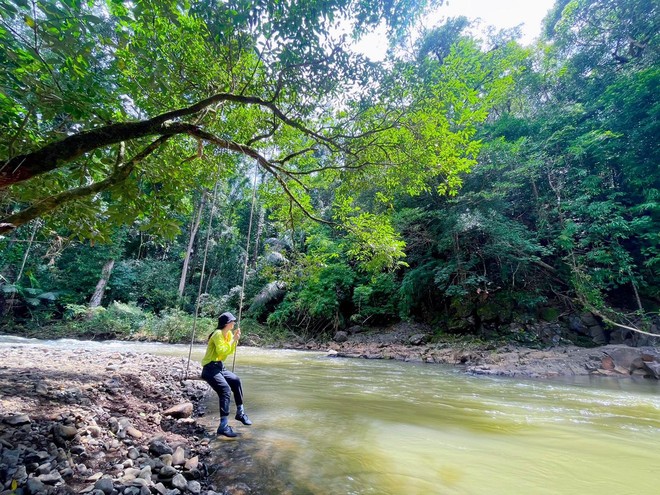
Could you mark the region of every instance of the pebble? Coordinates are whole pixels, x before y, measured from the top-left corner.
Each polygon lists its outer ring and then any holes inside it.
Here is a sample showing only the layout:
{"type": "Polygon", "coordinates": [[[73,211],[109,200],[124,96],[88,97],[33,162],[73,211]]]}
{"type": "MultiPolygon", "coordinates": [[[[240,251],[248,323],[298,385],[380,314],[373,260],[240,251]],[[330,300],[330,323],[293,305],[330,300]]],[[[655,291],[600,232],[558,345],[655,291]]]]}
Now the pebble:
{"type": "Polygon", "coordinates": [[[184,476],[182,474],[178,473],[177,474],[173,476],[171,483],[173,487],[178,489],[181,490],[186,490],[188,487],[188,483],[184,476]]]}
{"type": "Polygon", "coordinates": [[[178,446],[175,450],[171,457],[171,464],[175,466],[183,465],[185,462],[185,453],[184,449],[180,446],[178,446]]]}
{"type": "Polygon", "coordinates": [[[113,483],[112,479],[106,478],[99,478],[94,485],[94,490],[100,490],[106,495],[111,495],[114,489],[113,483]]]}
{"type": "Polygon", "coordinates": [[[186,461],[184,467],[185,469],[189,471],[197,469],[197,468],[199,464],[199,456],[194,456],[186,461]]]}
{"type": "Polygon", "coordinates": [[[60,437],[66,440],[70,440],[74,438],[78,434],[78,430],[75,427],[58,424],[55,427],[54,431],[55,435],[60,437]]]}
{"type": "Polygon", "coordinates": [[[53,485],[61,481],[62,481],[62,477],[58,471],[53,471],[50,473],[46,474],[42,474],[37,477],[39,480],[45,484],[53,484],[53,485]]]}
{"type": "Polygon", "coordinates": [[[29,494],[43,494],[46,490],[46,486],[42,481],[37,478],[29,478],[27,481],[27,490],[29,494]]]}
{"type": "Polygon", "coordinates": [[[31,423],[30,417],[26,414],[15,414],[4,419],[5,423],[11,426],[19,426],[31,423]]]}
{"type": "Polygon", "coordinates": [[[157,439],[150,443],[149,448],[149,452],[155,455],[159,456],[165,454],[172,454],[173,450],[167,443],[161,440],[157,439]]]}
{"type": "Polygon", "coordinates": [[[201,485],[198,481],[194,480],[192,480],[187,482],[187,490],[196,495],[200,494],[201,492],[201,485]]]}
{"type": "Polygon", "coordinates": [[[168,479],[174,477],[178,472],[175,467],[169,466],[163,466],[160,471],[159,476],[160,479],[168,479]]]}

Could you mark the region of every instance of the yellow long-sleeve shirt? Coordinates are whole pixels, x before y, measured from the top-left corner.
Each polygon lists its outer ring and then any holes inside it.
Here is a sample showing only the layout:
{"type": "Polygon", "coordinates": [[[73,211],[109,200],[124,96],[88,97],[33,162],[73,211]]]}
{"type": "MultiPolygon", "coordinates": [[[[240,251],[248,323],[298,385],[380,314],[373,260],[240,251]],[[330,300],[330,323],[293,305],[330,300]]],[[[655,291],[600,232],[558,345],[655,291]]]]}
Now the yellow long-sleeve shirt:
{"type": "Polygon", "coordinates": [[[233,331],[228,331],[225,338],[221,330],[216,330],[208,341],[206,353],[201,362],[203,366],[214,361],[223,361],[235,351],[237,343],[233,339],[233,331]]]}

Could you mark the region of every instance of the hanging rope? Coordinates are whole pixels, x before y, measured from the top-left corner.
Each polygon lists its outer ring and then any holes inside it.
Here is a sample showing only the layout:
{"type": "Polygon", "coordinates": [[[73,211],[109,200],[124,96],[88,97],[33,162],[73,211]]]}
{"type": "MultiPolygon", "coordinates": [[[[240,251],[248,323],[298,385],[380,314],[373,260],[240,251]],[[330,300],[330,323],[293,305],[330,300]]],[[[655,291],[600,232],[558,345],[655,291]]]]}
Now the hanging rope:
{"type": "MultiPolygon", "coordinates": [[[[202,288],[204,280],[205,268],[207,259],[208,249],[213,220],[213,214],[215,207],[217,195],[218,181],[216,181],[211,202],[209,224],[207,230],[202,267],[193,322],[193,326],[185,375],[185,379],[188,379],[192,350],[195,338],[202,288]]],[[[249,249],[256,197],[257,179],[258,164],[255,162],[255,169],[252,193],[252,198],[247,237],[245,262],[244,264],[239,306],[239,312],[237,324],[240,328],[245,288],[247,270],[249,259],[249,249]]],[[[235,350],[232,366],[232,372],[235,370],[236,351],[235,350]]]]}
{"type": "Polygon", "coordinates": [[[201,293],[204,279],[205,268],[207,259],[208,249],[211,230],[212,232],[213,216],[217,196],[218,182],[216,179],[211,203],[209,217],[209,223],[207,228],[207,232],[201,273],[194,315],[192,333],[185,376],[185,379],[188,379],[189,370],[192,350],[194,342],[198,317],[201,293]]]}
{"type": "MultiPolygon", "coordinates": [[[[242,314],[245,288],[247,271],[249,259],[249,252],[251,237],[251,233],[253,221],[255,202],[256,197],[258,164],[255,161],[254,177],[253,182],[251,207],[249,219],[245,255],[245,261],[243,271],[241,294],[240,292],[239,311],[237,324],[240,329],[240,325],[242,314]]],[[[233,357],[232,368],[232,372],[234,371],[237,351],[238,347],[237,346],[233,357]]]]}

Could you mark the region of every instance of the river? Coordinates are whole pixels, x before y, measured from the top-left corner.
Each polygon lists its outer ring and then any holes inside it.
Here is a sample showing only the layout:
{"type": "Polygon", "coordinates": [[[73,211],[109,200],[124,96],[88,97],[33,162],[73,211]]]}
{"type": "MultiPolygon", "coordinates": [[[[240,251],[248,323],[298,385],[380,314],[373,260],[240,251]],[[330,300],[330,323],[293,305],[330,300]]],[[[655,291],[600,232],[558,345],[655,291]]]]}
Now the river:
{"type": "MultiPolygon", "coordinates": [[[[323,495],[510,495],[522,493],[532,495],[582,495],[658,493],[660,480],[660,385],[657,381],[586,377],[548,381],[466,376],[458,368],[388,361],[328,358],[323,353],[242,348],[238,350],[235,370],[243,380],[247,411],[255,424],[248,428],[229,420],[242,435],[239,440],[217,440],[218,454],[226,456],[236,441],[248,454],[219,472],[225,485],[228,479],[246,480],[262,494],[323,495]]],[[[85,346],[188,356],[188,346],[112,342],[102,343],[55,341],[52,345],[85,346]]],[[[207,415],[200,420],[212,430],[218,422],[218,402],[212,394],[207,415]]],[[[192,359],[201,359],[203,346],[194,346],[192,359]]]]}

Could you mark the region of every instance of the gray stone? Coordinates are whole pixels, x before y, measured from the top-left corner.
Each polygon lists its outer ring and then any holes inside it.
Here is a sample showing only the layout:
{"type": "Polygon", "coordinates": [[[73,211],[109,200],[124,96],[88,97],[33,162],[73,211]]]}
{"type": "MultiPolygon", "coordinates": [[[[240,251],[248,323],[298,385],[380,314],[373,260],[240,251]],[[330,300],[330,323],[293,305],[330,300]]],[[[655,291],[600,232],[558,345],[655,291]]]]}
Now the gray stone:
{"type": "Polygon", "coordinates": [[[143,487],[147,487],[151,485],[152,484],[150,480],[149,481],[145,479],[141,478],[136,478],[130,481],[130,485],[134,486],[143,487]]]}
{"type": "Polygon", "coordinates": [[[607,343],[607,339],[602,328],[598,325],[596,326],[591,326],[588,330],[593,342],[600,345],[604,345],[607,343]]]}
{"type": "Polygon", "coordinates": [[[150,465],[145,465],[140,472],[137,477],[143,479],[150,481],[152,476],[152,470],[150,465]]]}
{"type": "Polygon", "coordinates": [[[187,489],[188,485],[187,481],[183,475],[179,473],[177,473],[172,479],[171,483],[173,487],[183,491],[187,489]]]}
{"type": "Polygon", "coordinates": [[[171,478],[177,474],[177,470],[174,467],[170,466],[163,466],[159,474],[159,478],[163,479],[167,479],[171,478]]]}
{"type": "Polygon", "coordinates": [[[45,382],[41,381],[36,384],[35,388],[35,392],[40,395],[47,395],[49,390],[48,386],[45,382]]]}
{"type": "Polygon", "coordinates": [[[416,334],[411,336],[408,340],[411,345],[422,345],[426,343],[430,340],[429,336],[425,334],[416,334]]]}
{"type": "Polygon", "coordinates": [[[2,456],[0,459],[1,463],[6,465],[10,467],[14,467],[17,466],[22,452],[18,449],[8,449],[3,451],[2,456]]]}
{"type": "Polygon", "coordinates": [[[46,486],[42,481],[37,478],[29,478],[26,485],[28,494],[32,495],[41,494],[46,492],[46,486]]]}
{"type": "Polygon", "coordinates": [[[348,340],[348,336],[347,332],[343,331],[338,331],[333,335],[333,340],[336,342],[345,342],[348,340]]]}
{"type": "Polygon", "coordinates": [[[26,481],[28,476],[27,474],[26,467],[23,465],[19,466],[16,471],[13,475],[13,479],[15,479],[18,483],[20,485],[24,484],[26,481]]]}
{"type": "Polygon", "coordinates": [[[164,466],[172,466],[173,464],[173,454],[164,454],[159,457],[160,462],[161,461],[164,466]]]}
{"type": "Polygon", "coordinates": [[[171,464],[175,466],[182,465],[185,463],[185,453],[184,449],[180,446],[178,447],[177,447],[173,454],[171,458],[171,464]]]}
{"type": "Polygon", "coordinates": [[[94,487],[96,490],[100,490],[106,495],[111,495],[114,489],[113,483],[112,479],[108,478],[101,478],[96,481],[94,487]]]}
{"type": "Polygon", "coordinates": [[[3,421],[7,424],[11,426],[20,426],[31,423],[30,417],[26,414],[16,414],[11,416],[6,417],[3,421]]]}
{"type": "Polygon", "coordinates": [[[568,329],[573,332],[583,335],[588,335],[588,328],[578,316],[572,315],[568,317],[568,329]]]}
{"type": "Polygon", "coordinates": [[[132,447],[128,449],[128,458],[132,460],[136,460],[139,456],[139,451],[134,447],[132,447]]]}
{"type": "Polygon", "coordinates": [[[201,491],[201,485],[198,481],[192,480],[187,482],[187,490],[196,495],[199,495],[201,491]]]}
{"type": "Polygon", "coordinates": [[[173,450],[167,443],[160,439],[156,439],[151,442],[149,446],[149,452],[154,455],[159,456],[165,454],[172,454],[173,450]]]}
{"type": "Polygon", "coordinates": [[[60,470],[60,475],[64,478],[71,478],[74,474],[74,472],[72,468],[68,467],[65,468],[60,470]]]}
{"type": "Polygon", "coordinates": [[[580,315],[580,319],[584,324],[584,325],[588,327],[595,326],[599,324],[597,319],[596,318],[592,313],[588,312],[580,315]]]}
{"type": "Polygon", "coordinates": [[[77,427],[70,426],[66,426],[61,424],[57,424],[54,429],[54,434],[66,440],[70,440],[74,438],[78,433],[77,427]]]}
{"type": "Polygon", "coordinates": [[[161,482],[157,482],[153,487],[155,491],[161,495],[165,495],[167,492],[167,488],[161,482]]]}
{"type": "Polygon", "coordinates": [[[36,468],[36,473],[39,475],[43,474],[47,474],[51,472],[52,468],[51,464],[49,461],[38,466],[37,470],[36,468]]]}
{"type": "Polygon", "coordinates": [[[62,481],[62,478],[59,472],[55,471],[52,471],[51,473],[39,475],[37,478],[44,483],[53,485],[57,483],[62,481]]]}

